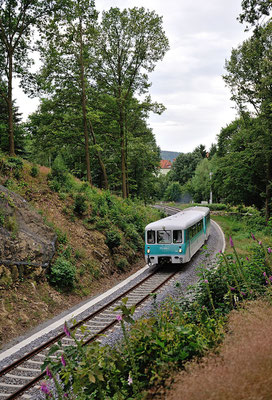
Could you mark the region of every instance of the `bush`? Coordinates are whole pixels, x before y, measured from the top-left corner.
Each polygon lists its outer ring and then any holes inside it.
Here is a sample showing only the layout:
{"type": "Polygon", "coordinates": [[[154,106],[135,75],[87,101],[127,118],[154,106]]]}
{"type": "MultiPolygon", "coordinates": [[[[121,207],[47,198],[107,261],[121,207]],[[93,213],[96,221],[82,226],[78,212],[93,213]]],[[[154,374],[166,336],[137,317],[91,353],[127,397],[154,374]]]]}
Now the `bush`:
{"type": "Polygon", "coordinates": [[[108,247],[112,250],[112,249],[117,247],[120,246],[121,242],[121,234],[116,230],[112,229],[106,233],[106,238],[105,242],[108,247]]]}
{"type": "Polygon", "coordinates": [[[124,257],[118,257],[115,262],[115,264],[121,271],[125,271],[129,264],[127,259],[124,257]]]}
{"type": "Polygon", "coordinates": [[[54,161],[52,167],[51,173],[49,174],[48,175],[48,180],[50,181],[49,185],[51,189],[57,192],[59,192],[62,188],[62,191],[69,191],[70,189],[70,182],[67,168],[61,156],[62,155],[58,155],[54,161]]]}
{"type": "Polygon", "coordinates": [[[112,224],[110,220],[106,219],[99,218],[96,223],[95,226],[95,228],[99,231],[105,232],[104,231],[111,228],[112,224]]]}
{"type": "Polygon", "coordinates": [[[81,194],[77,194],[75,198],[74,205],[74,212],[80,216],[81,216],[87,211],[88,207],[85,196],[81,194]]]}
{"type": "Polygon", "coordinates": [[[51,267],[49,279],[51,284],[61,289],[66,289],[73,288],[75,279],[76,269],[74,265],[72,263],[62,256],[59,256],[51,267]]]}
{"type": "Polygon", "coordinates": [[[32,167],[30,173],[31,176],[33,177],[37,177],[39,174],[39,170],[37,166],[35,165],[33,166],[32,167]]]}
{"type": "Polygon", "coordinates": [[[126,231],[125,236],[129,243],[129,245],[131,245],[130,241],[132,242],[133,246],[134,248],[135,246],[135,250],[139,250],[143,249],[144,243],[141,237],[132,224],[129,224],[126,229],[126,231]]]}

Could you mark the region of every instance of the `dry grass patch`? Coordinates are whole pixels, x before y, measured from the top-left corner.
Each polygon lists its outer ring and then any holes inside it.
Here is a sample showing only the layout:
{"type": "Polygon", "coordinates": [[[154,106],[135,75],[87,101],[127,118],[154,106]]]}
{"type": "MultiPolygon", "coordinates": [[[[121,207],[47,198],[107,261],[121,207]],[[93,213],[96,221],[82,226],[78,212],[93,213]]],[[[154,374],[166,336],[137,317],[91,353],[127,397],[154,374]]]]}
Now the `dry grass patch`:
{"type": "Polygon", "coordinates": [[[271,343],[272,321],[272,307],[270,303],[261,300],[248,304],[245,309],[231,313],[228,328],[228,333],[220,351],[220,355],[208,357],[199,364],[195,363],[191,363],[186,370],[177,377],[176,382],[171,391],[162,397],[167,400],[261,400],[272,400],[272,394],[271,390],[272,384],[272,354],[271,343]]]}

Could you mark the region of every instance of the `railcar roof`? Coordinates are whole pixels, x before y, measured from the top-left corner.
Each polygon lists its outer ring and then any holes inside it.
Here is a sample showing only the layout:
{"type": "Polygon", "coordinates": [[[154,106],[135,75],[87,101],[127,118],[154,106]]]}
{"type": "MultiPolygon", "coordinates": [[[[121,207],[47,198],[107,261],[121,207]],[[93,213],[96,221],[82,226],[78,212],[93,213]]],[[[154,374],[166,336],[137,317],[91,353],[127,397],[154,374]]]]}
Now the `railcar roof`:
{"type": "MultiPolygon", "coordinates": [[[[146,226],[145,230],[154,230],[181,229],[185,229],[189,227],[203,218],[204,214],[204,210],[198,210],[194,207],[175,214],[167,217],[157,221],[151,223],[146,226]]],[[[200,207],[204,209],[206,207],[200,207]]]]}

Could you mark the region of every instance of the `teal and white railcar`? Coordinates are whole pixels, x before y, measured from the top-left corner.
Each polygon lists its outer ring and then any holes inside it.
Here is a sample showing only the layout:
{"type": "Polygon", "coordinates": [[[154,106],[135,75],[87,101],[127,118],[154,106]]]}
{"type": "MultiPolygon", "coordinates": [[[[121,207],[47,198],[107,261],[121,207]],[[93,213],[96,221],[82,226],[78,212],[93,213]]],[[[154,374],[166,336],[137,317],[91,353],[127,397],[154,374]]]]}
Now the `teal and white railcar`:
{"type": "Polygon", "coordinates": [[[206,207],[190,207],[181,212],[154,222],[146,226],[145,231],[145,257],[146,261],[149,265],[153,265],[167,263],[179,264],[188,262],[197,251],[198,251],[208,238],[210,233],[210,210],[206,207]]]}

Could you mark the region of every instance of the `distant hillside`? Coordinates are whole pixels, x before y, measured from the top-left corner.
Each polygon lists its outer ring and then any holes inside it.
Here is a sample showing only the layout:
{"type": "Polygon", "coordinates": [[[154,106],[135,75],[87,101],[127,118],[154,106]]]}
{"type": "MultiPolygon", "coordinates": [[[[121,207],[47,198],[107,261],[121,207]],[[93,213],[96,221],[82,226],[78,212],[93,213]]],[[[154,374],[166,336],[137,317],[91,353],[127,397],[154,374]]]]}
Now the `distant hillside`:
{"type": "Polygon", "coordinates": [[[178,157],[177,156],[181,153],[177,152],[169,151],[161,151],[161,159],[164,160],[168,160],[172,162],[173,162],[174,159],[178,157]]]}

